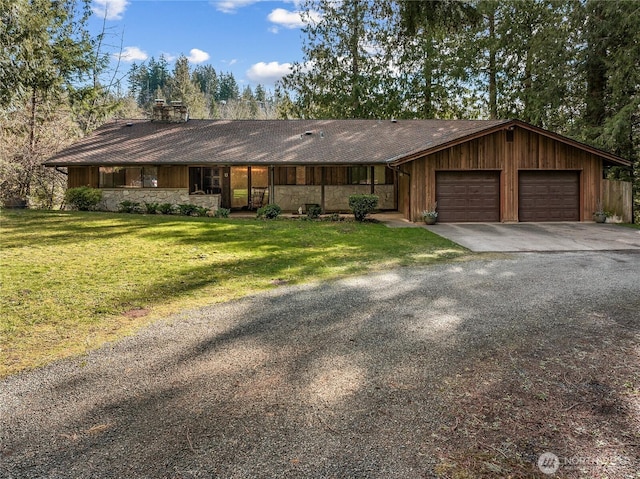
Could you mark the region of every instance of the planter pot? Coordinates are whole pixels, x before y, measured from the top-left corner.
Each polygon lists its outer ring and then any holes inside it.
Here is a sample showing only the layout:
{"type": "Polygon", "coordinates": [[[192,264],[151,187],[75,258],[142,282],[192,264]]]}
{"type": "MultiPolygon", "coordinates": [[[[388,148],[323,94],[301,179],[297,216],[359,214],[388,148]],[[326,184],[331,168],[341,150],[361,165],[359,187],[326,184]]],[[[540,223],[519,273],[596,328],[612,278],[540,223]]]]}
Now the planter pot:
{"type": "Polygon", "coordinates": [[[437,220],[437,218],[436,217],[426,216],[428,217],[424,217],[425,224],[429,225],[433,225],[436,224],[437,220]]]}
{"type": "Polygon", "coordinates": [[[603,213],[595,213],[594,216],[594,221],[597,223],[605,223],[607,218],[607,215],[603,213]]]}

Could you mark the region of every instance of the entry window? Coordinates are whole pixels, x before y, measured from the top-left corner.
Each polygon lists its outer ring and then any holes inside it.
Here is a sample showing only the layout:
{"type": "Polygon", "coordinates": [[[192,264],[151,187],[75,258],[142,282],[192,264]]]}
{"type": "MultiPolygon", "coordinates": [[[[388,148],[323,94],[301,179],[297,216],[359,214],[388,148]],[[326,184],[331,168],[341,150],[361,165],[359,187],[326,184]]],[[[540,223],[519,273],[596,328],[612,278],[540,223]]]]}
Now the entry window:
{"type": "Polygon", "coordinates": [[[221,194],[221,178],[220,180],[221,171],[221,167],[189,167],[189,190],[190,194],[221,194]]]}
{"type": "Polygon", "coordinates": [[[242,208],[248,206],[249,200],[248,187],[248,167],[242,166],[231,167],[230,179],[231,201],[231,208],[242,208]]]}
{"type": "Polygon", "coordinates": [[[99,187],[104,188],[154,188],[158,186],[158,174],[157,167],[153,166],[147,166],[143,167],[99,167],[99,187]]]}

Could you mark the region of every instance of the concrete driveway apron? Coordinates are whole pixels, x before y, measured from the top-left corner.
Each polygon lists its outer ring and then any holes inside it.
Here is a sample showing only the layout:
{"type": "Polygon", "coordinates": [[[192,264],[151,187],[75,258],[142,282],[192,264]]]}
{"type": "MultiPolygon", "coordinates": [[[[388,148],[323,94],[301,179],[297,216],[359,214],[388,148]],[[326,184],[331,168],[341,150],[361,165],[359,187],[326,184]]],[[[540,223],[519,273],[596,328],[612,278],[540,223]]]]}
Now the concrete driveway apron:
{"type": "Polygon", "coordinates": [[[519,223],[515,224],[481,223],[438,224],[424,227],[437,234],[453,241],[475,252],[536,252],[640,250],[640,230],[611,224],[563,222],[561,223],[519,223]]]}

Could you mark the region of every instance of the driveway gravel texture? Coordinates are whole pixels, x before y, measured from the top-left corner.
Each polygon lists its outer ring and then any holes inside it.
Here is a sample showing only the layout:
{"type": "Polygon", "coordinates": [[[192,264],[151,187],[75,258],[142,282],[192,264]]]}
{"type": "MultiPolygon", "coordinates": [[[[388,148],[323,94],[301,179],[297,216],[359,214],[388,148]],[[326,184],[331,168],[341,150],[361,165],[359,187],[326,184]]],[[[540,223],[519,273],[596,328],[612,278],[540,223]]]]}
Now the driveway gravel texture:
{"type": "Polygon", "coordinates": [[[410,267],[328,282],[280,287],[269,292],[184,313],[153,324],[136,334],[85,355],[4,379],[0,384],[0,478],[243,478],[308,477],[398,478],[545,477],[536,464],[541,453],[551,452],[558,457],[557,477],[640,478],[640,254],[635,252],[481,255],[468,260],[417,268],[410,267]]]}

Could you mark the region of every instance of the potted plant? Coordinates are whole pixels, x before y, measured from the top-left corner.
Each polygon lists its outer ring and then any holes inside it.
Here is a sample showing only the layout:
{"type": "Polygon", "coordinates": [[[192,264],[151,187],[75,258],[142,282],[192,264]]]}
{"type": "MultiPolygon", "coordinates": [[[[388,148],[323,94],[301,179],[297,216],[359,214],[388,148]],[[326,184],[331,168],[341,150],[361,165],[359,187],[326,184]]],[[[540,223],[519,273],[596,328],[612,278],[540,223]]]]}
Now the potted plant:
{"type": "Polygon", "coordinates": [[[608,216],[608,215],[604,210],[602,200],[597,200],[596,206],[596,210],[593,215],[595,223],[605,223],[608,216]]]}
{"type": "Polygon", "coordinates": [[[432,225],[436,223],[437,221],[438,214],[437,209],[437,202],[429,206],[430,207],[422,212],[422,217],[426,225],[432,225]]]}

